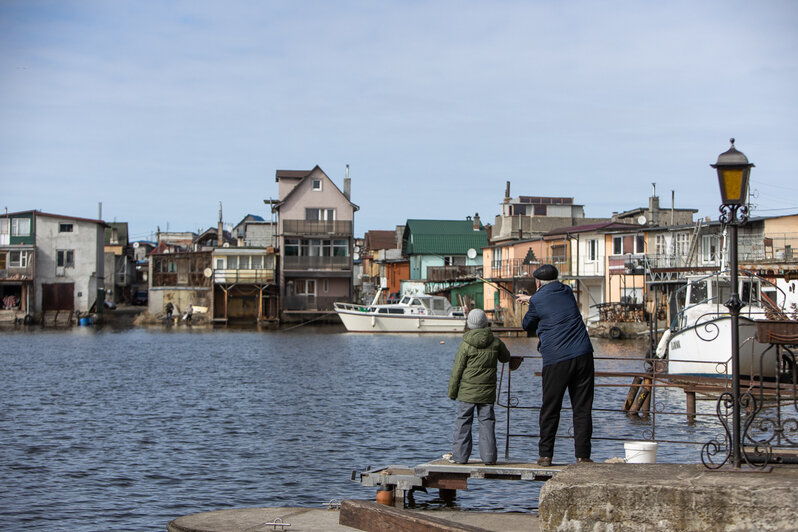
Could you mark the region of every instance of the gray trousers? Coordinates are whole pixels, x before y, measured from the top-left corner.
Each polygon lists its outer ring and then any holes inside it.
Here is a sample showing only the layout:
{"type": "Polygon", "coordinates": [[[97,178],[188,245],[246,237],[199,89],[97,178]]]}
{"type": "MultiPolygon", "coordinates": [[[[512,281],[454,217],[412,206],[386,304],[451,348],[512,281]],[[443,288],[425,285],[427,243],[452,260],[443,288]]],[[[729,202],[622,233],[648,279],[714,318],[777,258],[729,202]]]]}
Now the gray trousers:
{"type": "Polygon", "coordinates": [[[478,444],[481,458],[484,463],[491,464],[497,461],[497,449],[495,437],[495,416],[493,404],[476,404],[457,401],[457,415],[454,428],[452,458],[457,463],[467,463],[472,450],[472,427],[475,409],[476,409],[479,426],[479,437],[478,444]]]}

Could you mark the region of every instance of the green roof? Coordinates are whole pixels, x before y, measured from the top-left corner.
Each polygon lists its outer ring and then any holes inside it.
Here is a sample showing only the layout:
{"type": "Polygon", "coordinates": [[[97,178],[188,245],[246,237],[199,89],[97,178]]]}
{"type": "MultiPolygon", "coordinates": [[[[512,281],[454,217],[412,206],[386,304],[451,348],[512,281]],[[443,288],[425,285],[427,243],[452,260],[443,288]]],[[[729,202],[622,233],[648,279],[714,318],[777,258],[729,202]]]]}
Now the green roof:
{"type": "Polygon", "coordinates": [[[403,252],[408,255],[430,254],[445,255],[466,255],[468,250],[472,248],[479,251],[488,245],[488,241],[486,232],[480,223],[480,230],[474,231],[472,220],[424,220],[415,219],[407,221],[403,238],[403,252]]]}

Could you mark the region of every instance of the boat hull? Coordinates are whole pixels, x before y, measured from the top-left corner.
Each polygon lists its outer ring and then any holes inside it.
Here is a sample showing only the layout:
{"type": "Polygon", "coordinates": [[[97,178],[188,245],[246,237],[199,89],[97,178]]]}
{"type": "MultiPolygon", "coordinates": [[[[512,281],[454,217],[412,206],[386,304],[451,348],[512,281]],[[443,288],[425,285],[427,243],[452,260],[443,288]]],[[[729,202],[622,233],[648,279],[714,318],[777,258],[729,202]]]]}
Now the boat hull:
{"type": "MultiPolygon", "coordinates": [[[[668,344],[668,374],[684,374],[722,376],[732,376],[731,357],[732,352],[731,331],[732,319],[728,316],[723,316],[673,333],[668,344]]],[[[774,377],[776,372],[776,349],[769,344],[764,344],[757,341],[755,336],[756,328],[755,322],[746,318],[739,317],[740,375],[753,376],[774,377]]]]}
{"type": "Polygon", "coordinates": [[[466,317],[418,315],[381,315],[370,313],[343,310],[337,309],[337,313],[347,330],[351,332],[412,333],[430,332],[439,333],[459,333],[465,330],[466,317]]]}

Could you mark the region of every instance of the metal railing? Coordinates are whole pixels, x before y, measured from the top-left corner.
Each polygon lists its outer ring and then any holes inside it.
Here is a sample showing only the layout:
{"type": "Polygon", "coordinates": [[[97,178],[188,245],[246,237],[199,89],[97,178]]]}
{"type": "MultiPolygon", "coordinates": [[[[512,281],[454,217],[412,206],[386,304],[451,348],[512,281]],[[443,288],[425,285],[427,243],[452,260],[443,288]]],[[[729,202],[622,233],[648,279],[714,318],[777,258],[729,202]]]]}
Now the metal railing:
{"type": "Polygon", "coordinates": [[[244,283],[251,284],[265,284],[273,282],[275,278],[275,273],[273,269],[250,269],[244,270],[236,269],[234,270],[227,269],[223,270],[214,270],[214,282],[222,284],[244,283]]]}
{"type": "MultiPolygon", "coordinates": [[[[620,441],[640,440],[671,444],[704,446],[707,437],[715,435],[720,427],[715,412],[700,411],[696,407],[696,394],[721,394],[732,386],[724,363],[707,362],[707,374],[717,373],[717,377],[676,376],[667,374],[667,361],[658,359],[633,359],[617,357],[598,356],[593,358],[596,364],[595,393],[614,395],[619,407],[593,407],[593,440],[620,441]],[[677,439],[673,434],[674,419],[678,424],[678,417],[694,428],[689,432],[696,435],[696,439],[677,439]],[[680,407],[671,393],[664,390],[682,389],[685,394],[685,407],[680,407]],[[659,426],[667,427],[670,431],[666,437],[658,436],[659,426]],[[636,365],[639,369],[630,371],[632,365],[636,365]]],[[[501,366],[496,406],[506,409],[505,458],[509,458],[511,441],[520,438],[539,438],[539,433],[514,431],[511,426],[512,412],[529,411],[540,411],[539,396],[532,398],[525,405],[521,400],[527,391],[512,389],[512,381],[519,379],[515,375],[526,364],[534,365],[535,377],[540,376],[540,355],[527,355],[520,369],[512,372],[506,370],[507,363],[501,366]]],[[[569,407],[564,407],[559,429],[568,428],[568,434],[557,433],[557,438],[573,438],[569,407]]],[[[607,397],[593,403],[607,404],[607,397]]],[[[530,419],[525,418],[522,423],[527,426],[530,419]]]]}

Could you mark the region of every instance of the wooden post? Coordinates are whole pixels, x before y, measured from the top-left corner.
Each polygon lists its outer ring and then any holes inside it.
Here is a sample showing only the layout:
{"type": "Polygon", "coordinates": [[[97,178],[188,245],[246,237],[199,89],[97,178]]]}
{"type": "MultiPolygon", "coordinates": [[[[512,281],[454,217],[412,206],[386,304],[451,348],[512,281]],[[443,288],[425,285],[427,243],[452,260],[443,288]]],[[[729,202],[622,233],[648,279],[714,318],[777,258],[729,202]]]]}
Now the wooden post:
{"type": "Polygon", "coordinates": [[[696,417],[696,396],[695,391],[690,391],[685,388],[686,400],[687,418],[688,424],[694,424],[696,417]]]}
{"type": "Polygon", "coordinates": [[[623,409],[624,411],[628,412],[634,403],[636,397],[639,389],[642,378],[638,376],[635,376],[626,398],[624,402],[623,409]]]}
{"type": "Polygon", "coordinates": [[[633,404],[629,410],[630,413],[638,413],[648,398],[650,394],[651,388],[651,379],[647,377],[643,379],[643,382],[640,391],[636,399],[633,404]]]}

